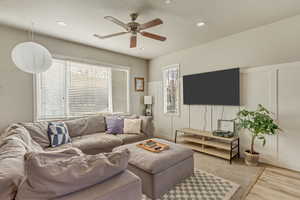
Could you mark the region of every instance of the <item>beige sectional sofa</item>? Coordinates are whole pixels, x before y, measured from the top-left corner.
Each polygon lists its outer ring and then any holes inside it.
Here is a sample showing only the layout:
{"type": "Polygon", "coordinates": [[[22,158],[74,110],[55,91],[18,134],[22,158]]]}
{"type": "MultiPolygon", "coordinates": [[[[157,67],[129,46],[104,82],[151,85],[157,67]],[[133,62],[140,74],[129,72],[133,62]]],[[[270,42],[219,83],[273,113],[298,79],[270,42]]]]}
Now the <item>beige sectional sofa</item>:
{"type": "MultiPolygon", "coordinates": [[[[26,176],[24,161],[24,156],[30,152],[43,152],[58,151],[66,149],[70,147],[76,147],[86,154],[96,154],[104,152],[109,152],[114,148],[118,146],[142,140],[146,138],[152,137],[151,130],[151,118],[142,116],[138,117],[142,120],[142,129],[141,134],[123,134],[111,135],[105,133],[106,127],[105,116],[100,115],[77,119],[64,121],[68,128],[72,141],[71,143],[57,147],[51,149],[47,132],[48,126],[48,122],[21,123],[11,125],[5,132],[0,135],[0,199],[13,200],[17,194],[18,188],[26,176]]],[[[124,171],[105,180],[95,185],[63,196],[55,199],[68,200],[84,199],[87,200],[140,200],[142,195],[141,190],[141,179],[126,169],[124,171]]]]}
{"type": "Polygon", "coordinates": [[[49,147],[50,145],[47,132],[48,126],[48,122],[44,121],[31,123],[20,123],[20,125],[24,126],[29,132],[33,140],[35,140],[40,146],[46,150],[53,150],[59,148],[65,148],[70,146],[80,148],[85,154],[95,154],[105,152],[110,152],[114,148],[122,145],[131,143],[143,140],[152,137],[151,117],[143,116],[121,116],[123,117],[134,118],[138,118],[142,119],[141,134],[118,134],[114,135],[105,133],[106,129],[105,116],[103,115],[94,116],[71,120],[62,120],[67,125],[70,136],[72,140],[71,144],[63,145],[55,148],[49,147]]]}

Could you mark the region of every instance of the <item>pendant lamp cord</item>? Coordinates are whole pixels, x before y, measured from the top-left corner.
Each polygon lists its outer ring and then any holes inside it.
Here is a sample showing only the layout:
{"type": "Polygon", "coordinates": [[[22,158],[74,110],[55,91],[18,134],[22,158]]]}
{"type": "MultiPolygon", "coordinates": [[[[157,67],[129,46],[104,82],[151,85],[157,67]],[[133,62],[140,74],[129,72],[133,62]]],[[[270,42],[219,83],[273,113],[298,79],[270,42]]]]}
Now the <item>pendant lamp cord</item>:
{"type": "Polygon", "coordinates": [[[28,38],[30,41],[34,41],[34,22],[31,22],[31,26],[28,30],[28,38]]]}
{"type": "Polygon", "coordinates": [[[32,22],[31,35],[31,40],[34,41],[34,23],[32,22]]]}

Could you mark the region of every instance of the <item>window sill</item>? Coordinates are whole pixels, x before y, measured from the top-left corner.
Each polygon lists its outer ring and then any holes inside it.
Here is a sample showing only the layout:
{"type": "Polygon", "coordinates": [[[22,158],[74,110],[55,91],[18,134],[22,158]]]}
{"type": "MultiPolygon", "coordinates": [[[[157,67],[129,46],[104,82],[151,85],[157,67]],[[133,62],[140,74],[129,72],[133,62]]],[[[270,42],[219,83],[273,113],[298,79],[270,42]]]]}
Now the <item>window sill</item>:
{"type": "Polygon", "coordinates": [[[72,116],[57,118],[40,118],[34,121],[35,122],[52,121],[62,121],[62,120],[64,121],[77,119],[82,118],[93,116],[102,115],[106,116],[107,115],[130,115],[130,113],[126,112],[105,112],[101,113],[98,113],[90,114],[79,116],[72,116]]]}

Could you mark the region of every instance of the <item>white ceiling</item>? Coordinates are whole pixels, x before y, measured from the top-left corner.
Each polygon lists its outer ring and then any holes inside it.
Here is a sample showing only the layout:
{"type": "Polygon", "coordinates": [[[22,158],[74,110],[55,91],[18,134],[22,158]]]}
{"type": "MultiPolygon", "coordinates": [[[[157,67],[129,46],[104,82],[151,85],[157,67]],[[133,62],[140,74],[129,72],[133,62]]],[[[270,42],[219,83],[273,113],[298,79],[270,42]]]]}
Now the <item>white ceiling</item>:
{"type": "Polygon", "coordinates": [[[81,43],[126,54],[149,59],[181,49],[187,48],[252,28],[271,23],[279,20],[285,18],[300,14],[300,0],[173,0],[171,4],[165,4],[165,0],[0,0],[0,23],[28,29],[33,21],[37,32],[56,37],[81,43]],[[92,36],[96,33],[102,35],[123,31],[120,27],[102,18],[108,15],[113,16],[125,22],[130,20],[128,15],[133,12],[138,12],[140,16],[137,21],[142,24],[155,18],[160,18],[164,21],[164,25],[146,30],[169,37],[166,42],[162,42],[140,37],[138,39],[138,46],[144,48],[144,51],[139,48],[133,49],[129,49],[129,35],[125,35],[105,40],[100,40],[92,36]],[[198,21],[205,21],[208,25],[200,28],[195,25],[198,21]],[[63,21],[68,24],[65,28],[57,25],[56,21],[63,21]]]}

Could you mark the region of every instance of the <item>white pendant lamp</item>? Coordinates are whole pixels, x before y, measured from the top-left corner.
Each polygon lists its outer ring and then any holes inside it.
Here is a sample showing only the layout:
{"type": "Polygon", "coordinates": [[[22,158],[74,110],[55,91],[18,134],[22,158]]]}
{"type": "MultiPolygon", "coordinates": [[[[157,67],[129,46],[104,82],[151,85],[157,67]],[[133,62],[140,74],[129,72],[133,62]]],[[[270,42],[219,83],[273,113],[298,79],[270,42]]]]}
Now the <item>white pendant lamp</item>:
{"type": "MultiPolygon", "coordinates": [[[[21,70],[25,72],[32,73],[32,74],[44,72],[48,70],[51,67],[52,63],[52,57],[50,53],[46,48],[39,44],[35,42],[23,42],[25,43],[20,43],[16,45],[12,51],[11,56],[13,61],[17,67],[21,70]]],[[[32,41],[33,39],[33,29],[31,33],[32,41]]]]}

